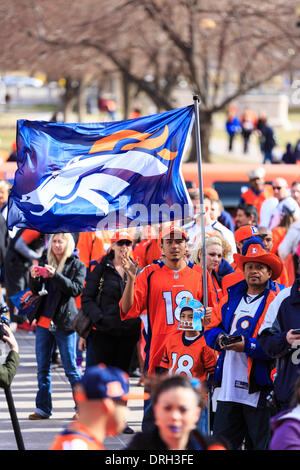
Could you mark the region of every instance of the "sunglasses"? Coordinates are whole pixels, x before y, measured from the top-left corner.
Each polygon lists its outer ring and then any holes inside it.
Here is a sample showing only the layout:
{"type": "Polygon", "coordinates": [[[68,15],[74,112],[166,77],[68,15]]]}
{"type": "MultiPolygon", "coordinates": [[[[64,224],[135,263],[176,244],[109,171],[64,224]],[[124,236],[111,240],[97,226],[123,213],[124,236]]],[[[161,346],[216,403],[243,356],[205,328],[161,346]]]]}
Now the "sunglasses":
{"type": "Polygon", "coordinates": [[[117,246],[121,246],[119,247],[126,245],[128,247],[132,245],[132,242],[129,240],[120,240],[116,242],[117,246]]]}
{"type": "Polygon", "coordinates": [[[273,190],[280,190],[283,188],[278,186],[273,186],[273,190]]]}

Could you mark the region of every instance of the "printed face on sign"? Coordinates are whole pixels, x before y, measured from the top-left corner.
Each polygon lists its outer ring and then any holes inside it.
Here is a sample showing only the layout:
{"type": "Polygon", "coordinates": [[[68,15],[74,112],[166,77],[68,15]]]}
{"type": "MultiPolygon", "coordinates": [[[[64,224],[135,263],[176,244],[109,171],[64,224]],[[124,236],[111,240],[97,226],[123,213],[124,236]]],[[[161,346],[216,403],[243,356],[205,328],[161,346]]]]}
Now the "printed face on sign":
{"type": "Polygon", "coordinates": [[[185,330],[193,330],[193,321],[194,313],[192,309],[187,309],[189,310],[183,310],[180,314],[180,322],[178,328],[178,329],[185,330]]]}

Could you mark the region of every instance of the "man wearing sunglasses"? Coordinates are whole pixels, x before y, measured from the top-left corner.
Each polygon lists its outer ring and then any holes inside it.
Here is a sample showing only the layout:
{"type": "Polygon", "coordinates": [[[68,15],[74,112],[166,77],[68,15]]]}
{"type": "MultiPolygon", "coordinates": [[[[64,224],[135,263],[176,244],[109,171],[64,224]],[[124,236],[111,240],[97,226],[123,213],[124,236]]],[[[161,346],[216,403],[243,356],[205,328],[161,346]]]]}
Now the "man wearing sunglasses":
{"type": "MultiPolygon", "coordinates": [[[[268,199],[262,204],[260,216],[260,225],[268,228],[272,230],[273,228],[277,227],[280,222],[280,216],[282,208],[285,205],[289,206],[295,202],[291,196],[287,181],[283,178],[279,177],[274,180],[272,184],[273,189],[274,197],[268,199]]],[[[296,213],[294,214],[299,220],[300,214],[300,208],[296,206],[296,213]]]]}

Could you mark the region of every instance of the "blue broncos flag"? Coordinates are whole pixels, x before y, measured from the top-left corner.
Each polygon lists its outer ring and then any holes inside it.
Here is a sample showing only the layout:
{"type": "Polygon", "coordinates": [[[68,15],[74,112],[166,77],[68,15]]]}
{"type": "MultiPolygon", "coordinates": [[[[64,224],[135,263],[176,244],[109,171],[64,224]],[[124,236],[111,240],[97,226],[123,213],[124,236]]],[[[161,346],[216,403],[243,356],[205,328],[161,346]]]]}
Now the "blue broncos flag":
{"type": "Polygon", "coordinates": [[[193,105],[170,111],[127,121],[79,124],[21,120],[17,121],[17,169],[9,201],[8,222],[9,230],[14,227],[29,228],[47,233],[88,231],[121,228],[183,218],[192,214],[191,203],[181,173],[181,163],[187,138],[190,134],[194,118],[193,105]]]}

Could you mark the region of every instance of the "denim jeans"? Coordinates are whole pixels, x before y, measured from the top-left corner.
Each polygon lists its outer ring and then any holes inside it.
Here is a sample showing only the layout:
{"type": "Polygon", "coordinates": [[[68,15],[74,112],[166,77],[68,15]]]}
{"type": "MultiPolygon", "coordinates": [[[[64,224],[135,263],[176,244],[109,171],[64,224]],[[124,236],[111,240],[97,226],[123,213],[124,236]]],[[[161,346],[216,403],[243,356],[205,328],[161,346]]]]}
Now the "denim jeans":
{"type": "Polygon", "coordinates": [[[229,445],[232,450],[239,450],[245,438],[249,446],[254,450],[265,450],[268,448],[270,437],[270,408],[257,408],[250,406],[233,402],[228,402],[218,401],[214,420],[213,433],[216,436],[223,437],[229,445]]]}
{"type": "Polygon", "coordinates": [[[52,413],[52,401],[51,397],[52,393],[51,378],[51,366],[52,354],[56,343],[58,347],[65,373],[71,386],[71,387],[82,378],[76,366],[76,333],[70,333],[60,330],[50,331],[46,328],[37,326],[36,331],[36,349],[38,389],[36,397],[36,412],[45,417],[49,417],[52,413]]]}
{"type": "Polygon", "coordinates": [[[270,163],[273,163],[273,156],[272,151],[265,151],[264,154],[263,164],[265,164],[269,159],[270,163]]]}

